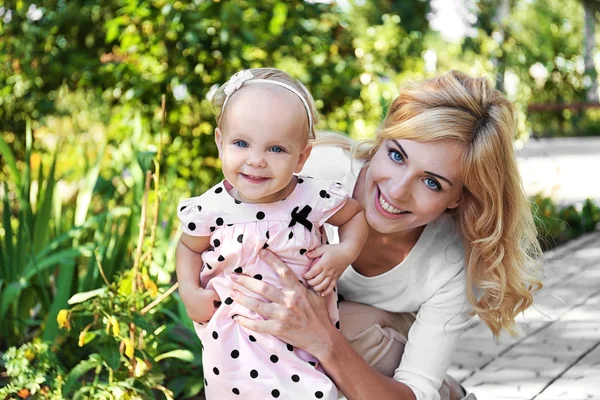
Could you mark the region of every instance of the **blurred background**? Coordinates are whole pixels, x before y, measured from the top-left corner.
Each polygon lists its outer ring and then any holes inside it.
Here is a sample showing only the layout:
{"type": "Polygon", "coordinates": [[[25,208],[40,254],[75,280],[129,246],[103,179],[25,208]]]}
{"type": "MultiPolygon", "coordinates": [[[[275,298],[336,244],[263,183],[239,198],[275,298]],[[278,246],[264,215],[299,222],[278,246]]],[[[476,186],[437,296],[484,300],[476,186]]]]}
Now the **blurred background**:
{"type": "Polygon", "coordinates": [[[322,118],[318,128],[342,132],[356,138],[370,138],[402,84],[435,76],[452,69],[490,78],[519,109],[519,126],[514,138],[526,190],[531,197],[545,250],[594,229],[600,218],[600,188],[591,177],[600,170],[600,106],[598,92],[600,2],[593,0],[552,0],[278,1],[68,0],[44,1],[0,0],[0,336],[0,398],[69,398],[76,396],[99,398],[184,398],[198,395],[202,389],[201,350],[178,296],[172,293],[175,239],[179,233],[174,209],[181,198],[201,193],[221,178],[213,134],[215,124],[209,99],[219,86],[241,68],[273,66],[284,70],[305,83],[313,93],[322,118]]]}

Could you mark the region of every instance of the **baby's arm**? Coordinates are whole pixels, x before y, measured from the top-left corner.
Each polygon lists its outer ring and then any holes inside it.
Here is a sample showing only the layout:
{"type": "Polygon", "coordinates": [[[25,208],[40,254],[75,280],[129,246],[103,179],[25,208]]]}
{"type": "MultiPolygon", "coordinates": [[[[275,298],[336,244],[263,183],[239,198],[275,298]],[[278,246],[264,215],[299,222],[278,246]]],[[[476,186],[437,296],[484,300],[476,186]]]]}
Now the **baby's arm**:
{"type": "Polygon", "coordinates": [[[315,291],[320,292],[325,296],[333,291],[338,278],[349,265],[354,262],[360,253],[368,235],[368,226],[366,221],[364,212],[358,201],[349,197],[344,206],[337,212],[327,220],[327,223],[339,227],[340,244],[325,245],[315,249],[307,253],[309,258],[315,258],[322,257],[319,261],[313,265],[309,271],[303,275],[307,282],[315,291]]]}
{"type": "Polygon", "coordinates": [[[221,301],[215,290],[205,289],[200,286],[200,273],[203,263],[201,256],[202,252],[206,250],[210,247],[210,236],[191,236],[183,233],[178,244],[176,251],[176,272],[179,285],[179,292],[189,317],[194,321],[203,323],[209,320],[216,310],[215,303],[221,301]]]}

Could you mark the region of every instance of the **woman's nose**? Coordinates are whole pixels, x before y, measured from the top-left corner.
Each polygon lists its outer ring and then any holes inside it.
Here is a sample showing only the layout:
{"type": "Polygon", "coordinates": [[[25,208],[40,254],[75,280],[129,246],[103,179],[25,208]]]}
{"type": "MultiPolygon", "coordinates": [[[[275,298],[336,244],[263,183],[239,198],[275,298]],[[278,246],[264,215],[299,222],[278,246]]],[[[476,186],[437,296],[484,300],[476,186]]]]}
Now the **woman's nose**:
{"type": "Polygon", "coordinates": [[[398,177],[394,179],[388,187],[389,192],[390,200],[400,202],[406,201],[410,197],[411,193],[411,179],[408,177],[398,177]]]}

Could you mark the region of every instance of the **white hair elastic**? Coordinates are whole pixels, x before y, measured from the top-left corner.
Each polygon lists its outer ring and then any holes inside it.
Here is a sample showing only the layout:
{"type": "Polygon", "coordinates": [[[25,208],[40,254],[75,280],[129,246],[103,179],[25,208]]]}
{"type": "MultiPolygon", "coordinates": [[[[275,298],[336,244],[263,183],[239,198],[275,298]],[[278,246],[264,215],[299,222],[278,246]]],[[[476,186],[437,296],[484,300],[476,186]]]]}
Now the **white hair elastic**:
{"type": "Polygon", "coordinates": [[[223,103],[220,120],[221,119],[225,109],[228,100],[234,92],[240,88],[244,84],[250,84],[263,83],[276,85],[284,88],[295,94],[302,102],[305,108],[308,117],[309,125],[309,132],[312,132],[313,126],[311,111],[307,102],[299,91],[287,84],[276,80],[258,79],[253,79],[254,75],[248,70],[241,70],[232,76],[228,82],[224,86],[224,92],[226,97],[223,103]]]}

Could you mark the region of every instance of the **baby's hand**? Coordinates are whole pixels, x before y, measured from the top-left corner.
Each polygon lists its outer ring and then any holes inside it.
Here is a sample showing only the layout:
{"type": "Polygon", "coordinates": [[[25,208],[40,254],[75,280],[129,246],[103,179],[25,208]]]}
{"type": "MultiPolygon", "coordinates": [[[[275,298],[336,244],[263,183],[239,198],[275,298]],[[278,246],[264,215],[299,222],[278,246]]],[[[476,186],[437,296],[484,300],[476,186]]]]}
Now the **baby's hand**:
{"type": "Polygon", "coordinates": [[[333,245],[324,245],[307,253],[307,256],[312,259],[321,258],[315,263],[314,263],[310,270],[303,275],[307,282],[315,291],[320,293],[323,297],[333,292],[338,279],[346,268],[355,260],[343,245],[339,244],[333,245]]]}
{"type": "Polygon", "coordinates": [[[180,293],[188,315],[193,321],[200,323],[206,323],[216,311],[221,301],[216,291],[211,289],[204,289],[200,287],[192,291],[180,293]]]}

